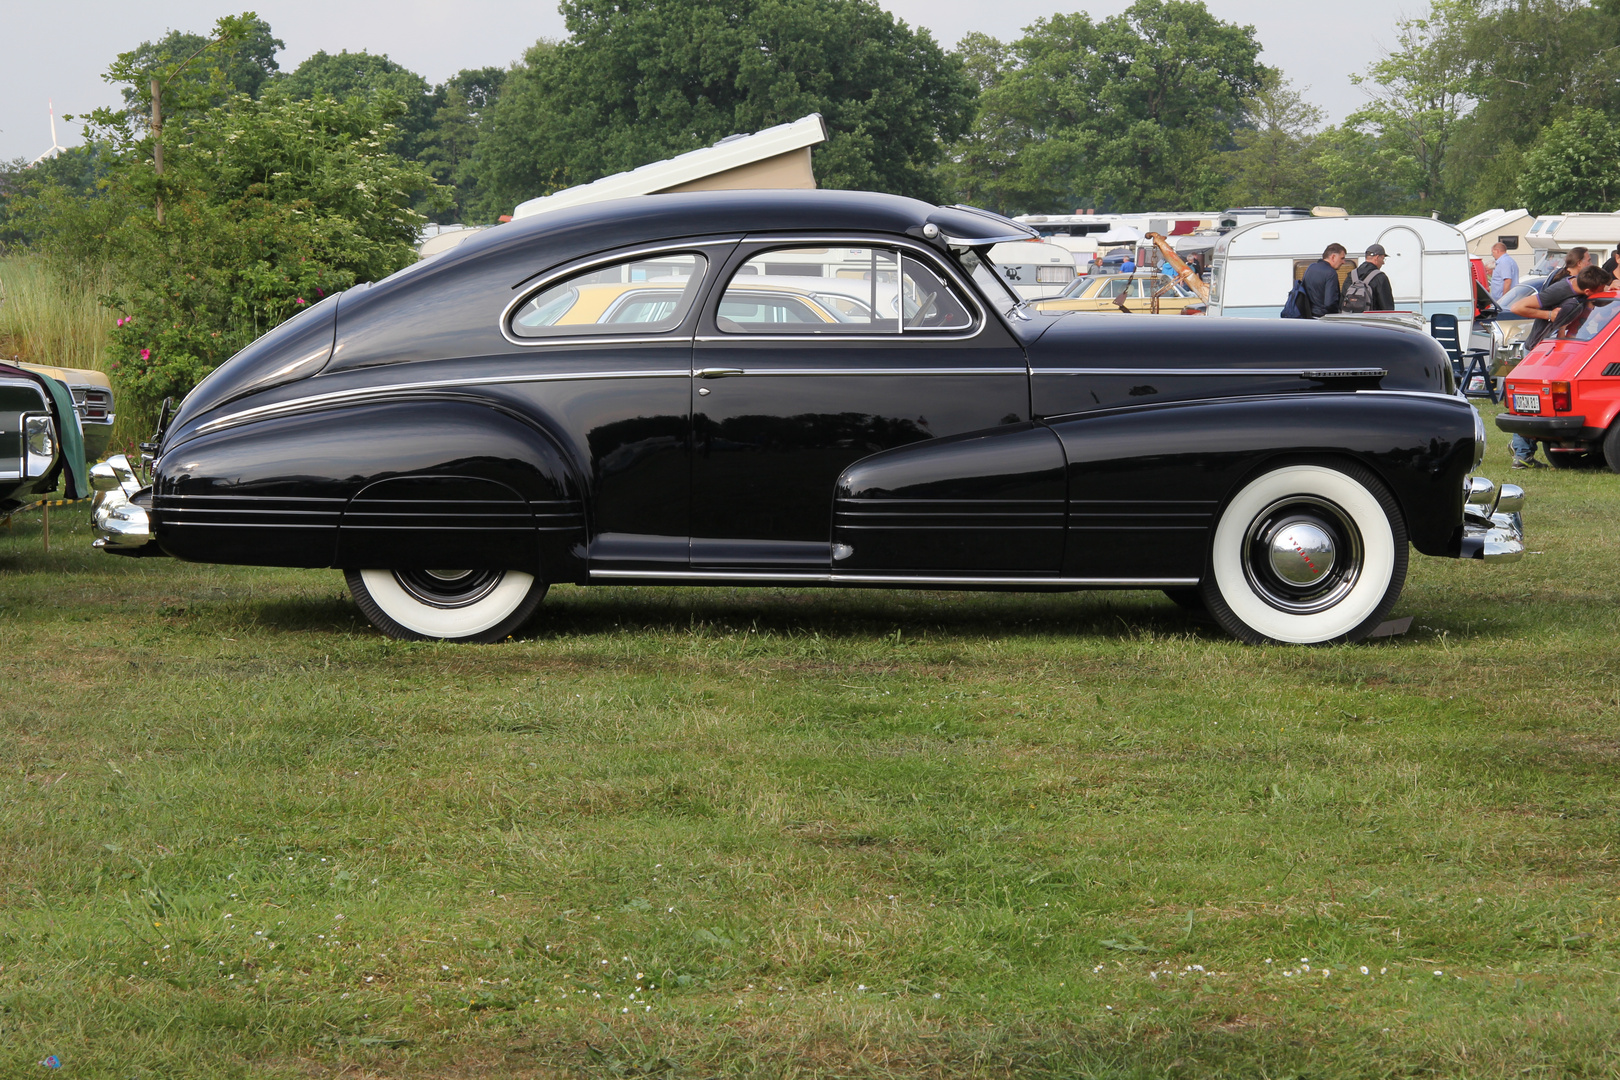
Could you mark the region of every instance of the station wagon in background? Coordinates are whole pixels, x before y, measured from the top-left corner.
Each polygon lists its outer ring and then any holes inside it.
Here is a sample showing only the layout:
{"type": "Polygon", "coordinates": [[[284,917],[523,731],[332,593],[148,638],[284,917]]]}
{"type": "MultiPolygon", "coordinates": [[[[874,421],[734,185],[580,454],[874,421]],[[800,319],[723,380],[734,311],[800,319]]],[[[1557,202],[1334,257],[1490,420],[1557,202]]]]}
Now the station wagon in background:
{"type": "Polygon", "coordinates": [[[1034,234],[990,212],[867,193],[811,190],[672,193],[549,211],[483,232],[450,251],[327,300],[270,332],[209,375],[159,427],[148,485],[119,457],[100,472],[99,545],[115,554],[342,570],[358,606],[382,632],[398,637],[494,642],[526,624],[551,584],[735,584],[1004,590],[1155,589],[1207,610],[1228,631],[1249,642],[1321,643],[1362,639],[1387,618],[1403,586],[1410,548],[1438,557],[1510,562],[1523,552],[1519,490],[1470,475],[1484,454],[1484,428],[1436,341],[1400,329],[1273,320],[1153,319],[1035,310],[995,270],[991,250],[1034,234]]]}
{"type": "Polygon", "coordinates": [[[70,457],[82,443],[81,428],[73,391],[65,384],[31,367],[0,362],[0,518],[36,502],[57,491],[66,474],[69,496],[84,493],[86,476],[82,453],[76,463],[70,457]]]}

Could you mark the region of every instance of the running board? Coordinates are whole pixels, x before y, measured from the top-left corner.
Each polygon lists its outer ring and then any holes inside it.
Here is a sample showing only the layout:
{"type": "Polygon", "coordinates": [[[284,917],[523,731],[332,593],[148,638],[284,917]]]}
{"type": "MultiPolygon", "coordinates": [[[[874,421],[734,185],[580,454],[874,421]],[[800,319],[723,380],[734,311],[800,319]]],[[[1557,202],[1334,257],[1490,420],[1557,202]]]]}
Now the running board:
{"type": "Polygon", "coordinates": [[[804,573],[795,572],[632,570],[593,569],[589,573],[590,580],[655,580],[677,582],[735,582],[843,585],[899,585],[948,587],[972,586],[1093,587],[1158,589],[1197,586],[1198,578],[1091,578],[1004,576],[960,576],[838,573],[832,572],[804,573]]]}

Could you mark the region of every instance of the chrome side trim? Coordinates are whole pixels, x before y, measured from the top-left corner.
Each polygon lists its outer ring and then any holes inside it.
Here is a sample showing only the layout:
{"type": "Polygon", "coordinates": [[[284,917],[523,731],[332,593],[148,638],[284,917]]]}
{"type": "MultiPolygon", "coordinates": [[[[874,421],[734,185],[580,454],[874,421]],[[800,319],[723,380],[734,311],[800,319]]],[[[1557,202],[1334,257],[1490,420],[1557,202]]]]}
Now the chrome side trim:
{"type": "Polygon", "coordinates": [[[1464,407],[1473,408],[1472,403],[1460,394],[1447,394],[1435,391],[1400,390],[1362,389],[1353,392],[1360,395],[1400,396],[1435,399],[1446,401],[1464,407]]]}
{"type": "Polygon", "coordinates": [[[690,581],[793,582],[797,583],[931,585],[948,587],[954,585],[1110,586],[1137,587],[1154,589],[1198,585],[1198,578],[1078,578],[1011,576],[962,576],[797,572],[591,569],[589,578],[618,580],[651,579],[690,581]]]}
{"type": "Polygon", "coordinates": [[[1027,370],[1021,367],[989,368],[947,368],[943,367],[889,368],[798,368],[700,369],[696,374],[701,378],[732,376],[902,376],[912,375],[1007,375],[1026,376],[1027,370]]]}
{"type": "Polygon", "coordinates": [[[474,386],[563,381],[662,378],[691,378],[691,370],[687,368],[635,371],[542,373],[435,380],[330,392],[260,406],[214,419],[198,427],[195,432],[200,435],[225,428],[307,408],[316,408],[427,391],[474,386]]]}

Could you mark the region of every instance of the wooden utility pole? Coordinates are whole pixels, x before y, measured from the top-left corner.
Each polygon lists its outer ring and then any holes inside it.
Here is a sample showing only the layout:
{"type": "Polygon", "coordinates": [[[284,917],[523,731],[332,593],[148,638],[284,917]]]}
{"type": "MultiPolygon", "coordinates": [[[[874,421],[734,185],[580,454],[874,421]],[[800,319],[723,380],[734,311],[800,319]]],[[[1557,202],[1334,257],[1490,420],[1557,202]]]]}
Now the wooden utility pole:
{"type": "Polygon", "coordinates": [[[155,196],[155,208],[157,221],[161,225],[164,221],[164,211],[161,190],[161,179],[163,175],[162,117],[161,106],[161,83],[155,75],[150,80],[151,98],[151,130],[154,142],[154,172],[159,181],[159,189],[155,196]]]}

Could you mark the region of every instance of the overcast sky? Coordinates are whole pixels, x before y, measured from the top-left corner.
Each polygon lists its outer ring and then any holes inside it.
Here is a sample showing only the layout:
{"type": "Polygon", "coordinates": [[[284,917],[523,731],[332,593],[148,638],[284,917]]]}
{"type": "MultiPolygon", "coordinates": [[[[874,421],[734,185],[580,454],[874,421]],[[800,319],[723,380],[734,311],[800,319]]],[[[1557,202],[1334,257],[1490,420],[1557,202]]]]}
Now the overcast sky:
{"type": "MultiPolygon", "coordinates": [[[[540,36],[561,37],[565,28],[551,0],[392,0],[368,3],[327,0],[240,0],[240,7],[209,0],[162,0],[146,4],[106,0],[0,0],[0,160],[36,156],[51,146],[47,102],[53,100],[58,117],[117,102],[117,91],[99,78],[117,53],[165,35],[170,29],[204,32],[219,16],[252,6],[288,47],[277,59],[285,71],[320,49],[380,52],[436,83],[463,68],[509,64],[540,36]]],[[[1394,40],[1394,19],[1426,10],[1423,0],[1361,0],[1354,4],[1309,5],[1296,0],[1206,0],[1208,8],[1223,20],[1255,25],[1266,63],[1277,66],[1336,122],[1365,99],[1347,75],[1364,70],[1394,40]]],[[[1059,11],[1086,10],[1098,18],[1124,10],[1130,0],[879,0],[908,24],[927,26],[941,43],[951,47],[965,32],[980,31],[1008,40],[1035,19],[1059,11]]],[[[58,137],[64,147],[81,142],[79,127],[58,121],[58,137]]]]}

